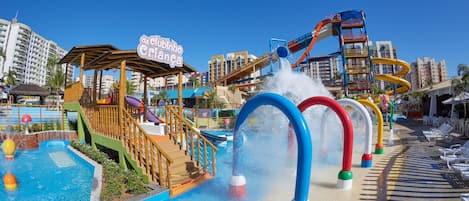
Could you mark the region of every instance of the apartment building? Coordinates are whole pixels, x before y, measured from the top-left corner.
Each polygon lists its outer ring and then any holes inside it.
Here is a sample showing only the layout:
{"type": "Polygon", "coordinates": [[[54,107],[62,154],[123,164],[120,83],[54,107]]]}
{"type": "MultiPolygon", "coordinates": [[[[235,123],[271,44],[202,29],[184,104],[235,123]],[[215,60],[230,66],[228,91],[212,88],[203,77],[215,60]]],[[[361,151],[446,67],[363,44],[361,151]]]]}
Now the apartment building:
{"type": "MultiPolygon", "coordinates": [[[[208,77],[208,82],[214,81],[223,77],[240,68],[244,65],[258,58],[251,54],[246,51],[229,53],[225,55],[218,55],[212,56],[211,60],[208,63],[209,70],[208,77]]],[[[251,79],[261,76],[260,75],[260,70],[257,70],[244,79],[251,82],[255,81],[251,79]]]]}
{"type": "Polygon", "coordinates": [[[324,85],[329,86],[335,86],[335,78],[341,79],[338,77],[336,77],[338,73],[338,68],[339,64],[337,56],[332,56],[328,55],[326,56],[310,57],[304,62],[300,63],[300,71],[304,73],[313,79],[320,79],[324,85]]]}
{"type": "Polygon", "coordinates": [[[109,94],[110,93],[114,82],[116,82],[115,78],[111,75],[103,75],[102,80],[101,90],[103,95],[109,94]]]}
{"type": "Polygon", "coordinates": [[[411,71],[406,78],[411,82],[412,90],[423,88],[448,80],[448,74],[446,65],[445,60],[440,61],[436,62],[434,58],[425,57],[421,58],[417,58],[416,61],[411,63],[411,71]]]}
{"type": "MultiPolygon", "coordinates": [[[[0,57],[0,66],[2,77],[6,75],[10,70],[14,72],[16,76],[16,80],[18,84],[26,83],[35,84],[42,86],[46,85],[51,74],[47,70],[47,62],[53,57],[61,58],[66,54],[66,50],[58,46],[54,41],[48,40],[42,36],[36,33],[27,25],[17,22],[16,18],[11,21],[12,22],[0,18],[0,47],[6,56],[5,59],[0,57]]],[[[71,82],[73,78],[73,67],[69,67],[67,75],[67,82],[71,82]]],[[[62,70],[65,74],[65,65],[62,65],[62,70]]]]}

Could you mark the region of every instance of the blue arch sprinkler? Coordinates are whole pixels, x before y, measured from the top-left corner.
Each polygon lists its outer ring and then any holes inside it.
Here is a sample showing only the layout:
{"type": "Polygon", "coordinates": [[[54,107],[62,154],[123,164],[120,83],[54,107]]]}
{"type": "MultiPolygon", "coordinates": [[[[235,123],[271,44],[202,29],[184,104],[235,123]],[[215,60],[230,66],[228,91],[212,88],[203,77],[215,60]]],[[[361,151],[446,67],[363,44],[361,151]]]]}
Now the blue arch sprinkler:
{"type": "MultiPolygon", "coordinates": [[[[296,106],[286,98],[280,95],[271,93],[263,93],[255,96],[245,103],[240,112],[235,125],[234,130],[233,164],[232,175],[230,181],[229,190],[231,198],[240,199],[246,198],[246,179],[240,169],[241,165],[241,160],[243,149],[243,134],[240,127],[247,118],[249,114],[259,107],[265,105],[270,105],[275,107],[282,111],[287,117],[291,124],[295,132],[298,144],[297,167],[297,174],[295,188],[294,201],[308,201],[309,185],[311,172],[312,156],[312,145],[310,133],[306,121],[301,113],[296,106]]],[[[281,59],[288,55],[288,51],[284,52],[284,50],[277,49],[277,53],[280,58],[281,59]]]]}

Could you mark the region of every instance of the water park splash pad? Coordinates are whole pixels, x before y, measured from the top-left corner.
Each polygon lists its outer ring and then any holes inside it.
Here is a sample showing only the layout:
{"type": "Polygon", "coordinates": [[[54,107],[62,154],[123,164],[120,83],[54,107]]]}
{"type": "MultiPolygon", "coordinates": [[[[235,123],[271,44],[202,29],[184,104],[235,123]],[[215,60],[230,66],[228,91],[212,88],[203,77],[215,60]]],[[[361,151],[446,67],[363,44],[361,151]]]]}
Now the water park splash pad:
{"type": "MultiPolygon", "coordinates": [[[[262,185],[276,194],[270,197],[276,197],[277,189],[282,189],[281,194],[284,198],[293,197],[297,200],[301,200],[300,191],[306,187],[301,186],[303,175],[299,172],[304,161],[303,145],[298,144],[298,162],[287,153],[289,142],[285,138],[289,130],[288,122],[293,123],[291,117],[278,105],[267,99],[262,101],[257,100],[272,94],[266,93],[256,96],[252,101],[256,103],[247,102],[247,106],[243,107],[238,118],[234,136],[233,176],[230,182],[230,194],[235,197],[249,197],[249,181],[256,179],[247,177],[243,172],[250,172],[249,167],[268,167],[262,173],[270,175],[261,179],[270,181],[262,185]],[[264,134],[247,131],[252,127],[264,134]],[[256,126],[250,125],[250,118],[255,119],[256,126]],[[255,161],[245,159],[253,157],[255,161]],[[272,118],[276,121],[268,121],[272,118]],[[295,173],[295,162],[297,164],[295,173]],[[247,121],[248,126],[244,126],[247,121]],[[258,165],[262,161],[263,165],[258,165]]],[[[264,88],[264,92],[271,90],[275,93],[280,93],[281,97],[289,99],[292,103],[297,102],[298,108],[301,112],[314,105],[324,105],[329,107],[339,114],[345,132],[338,133],[343,136],[343,142],[334,142],[343,144],[342,169],[339,174],[338,188],[349,189],[352,185],[352,174],[351,170],[353,142],[353,130],[351,122],[344,108],[333,99],[326,97],[329,93],[320,82],[313,81],[304,75],[292,72],[288,60],[280,58],[279,62],[282,70],[268,81],[264,88]],[[297,81],[304,79],[306,83],[297,81]]],[[[312,153],[316,152],[322,154],[319,149],[325,145],[315,145],[321,135],[314,136],[312,125],[308,120],[311,131],[310,137],[313,142],[312,153]]],[[[322,116],[326,110],[322,109],[312,109],[309,114],[303,114],[306,119],[312,116],[322,116]]],[[[364,115],[360,116],[368,122],[367,132],[367,141],[371,141],[371,124],[369,116],[364,115]]],[[[371,145],[368,142],[366,157],[371,162],[371,145]]],[[[331,171],[324,167],[317,169],[313,168],[313,172],[331,171]]],[[[336,126],[326,122],[322,122],[327,128],[336,126]]],[[[299,137],[297,133],[298,129],[293,125],[296,135],[296,141],[299,137]]],[[[360,114],[366,114],[365,109],[361,106],[360,114]]],[[[324,161],[312,161],[323,166],[324,161]]],[[[355,103],[353,107],[358,108],[360,104],[355,103]]]]}

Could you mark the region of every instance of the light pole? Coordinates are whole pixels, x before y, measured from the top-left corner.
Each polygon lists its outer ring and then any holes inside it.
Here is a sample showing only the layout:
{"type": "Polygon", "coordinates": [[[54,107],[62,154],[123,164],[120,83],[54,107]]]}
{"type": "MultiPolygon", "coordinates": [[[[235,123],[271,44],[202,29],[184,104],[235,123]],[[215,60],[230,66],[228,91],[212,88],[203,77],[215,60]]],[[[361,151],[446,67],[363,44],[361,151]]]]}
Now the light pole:
{"type": "Polygon", "coordinates": [[[390,127],[389,136],[388,145],[391,146],[393,145],[393,134],[394,136],[392,125],[394,113],[395,99],[393,95],[392,97],[391,95],[390,100],[389,106],[391,111],[390,111],[391,113],[389,121],[389,129],[390,127]]]}

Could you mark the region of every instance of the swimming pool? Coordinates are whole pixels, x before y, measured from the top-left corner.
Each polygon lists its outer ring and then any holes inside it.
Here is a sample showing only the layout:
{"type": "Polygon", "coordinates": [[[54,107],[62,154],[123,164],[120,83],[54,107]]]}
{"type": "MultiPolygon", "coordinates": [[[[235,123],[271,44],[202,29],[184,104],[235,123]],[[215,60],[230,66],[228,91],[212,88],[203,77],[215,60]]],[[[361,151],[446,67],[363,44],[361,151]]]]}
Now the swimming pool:
{"type": "Polygon", "coordinates": [[[69,141],[48,141],[42,142],[39,149],[31,150],[17,150],[15,154],[15,159],[11,161],[7,161],[2,153],[0,157],[0,176],[10,171],[15,175],[18,183],[18,189],[11,192],[7,191],[3,185],[0,186],[0,200],[7,200],[41,201],[46,200],[59,200],[82,201],[90,199],[92,183],[93,179],[94,167],[73,153],[66,147],[69,141]]]}

